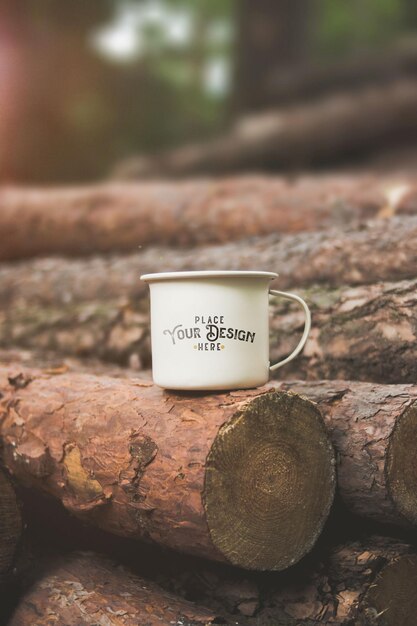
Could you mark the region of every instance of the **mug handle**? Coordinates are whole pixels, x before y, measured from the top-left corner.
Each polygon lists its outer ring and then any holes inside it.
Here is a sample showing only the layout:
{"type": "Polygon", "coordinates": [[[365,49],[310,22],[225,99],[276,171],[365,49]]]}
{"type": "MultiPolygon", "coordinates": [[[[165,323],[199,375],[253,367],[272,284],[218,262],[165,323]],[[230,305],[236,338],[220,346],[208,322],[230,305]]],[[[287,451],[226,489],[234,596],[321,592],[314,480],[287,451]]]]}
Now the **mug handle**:
{"type": "Polygon", "coordinates": [[[302,350],[307,340],[311,327],[311,314],[309,308],[304,300],[300,297],[294,294],[270,289],[269,291],[269,295],[276,296],[280,296],[290,300],[292,300],[300,304],[304,311],[305,317],[305,322],[303,334],[298,344],[291,354],[282,360],[270,366],[270,371],[274,371],[294,359],[302,350]]]}

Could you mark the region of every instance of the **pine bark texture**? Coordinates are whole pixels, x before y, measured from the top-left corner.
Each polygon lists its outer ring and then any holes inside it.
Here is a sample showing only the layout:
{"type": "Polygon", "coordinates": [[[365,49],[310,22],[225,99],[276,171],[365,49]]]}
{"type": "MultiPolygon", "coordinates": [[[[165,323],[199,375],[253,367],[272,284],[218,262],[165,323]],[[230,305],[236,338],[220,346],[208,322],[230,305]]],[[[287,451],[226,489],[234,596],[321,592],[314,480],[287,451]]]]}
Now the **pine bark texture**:
{"type": "Polygon", "coordinates": [[[2,586],[6,581],[8,576],[11,572],[22,532],[22,522],[20,508],[12,485],[9,479],[4,472],[0,468],[0,596],[2,586]]]}
{"type": "Polygon", "coordinates": [[[81,374],[49,374],[28,370],[5,368],[1,372],[2,412],[0,416],[5,464],[24,485],[51,493],[76,515],[116,534],[148,539],[164,546],[217,560],[225,560],[249,569],[284,569],[298,560],[311,548],[322,529],[333,499],[335,478],[333,449],[327,437],[321,415],[313,404],[293,394],[276,394],[268,388],[219,394],[172,394],[159,389],[149,381],[125,380],[81,374]]]}
{"type": "Polygon", "coordinates": [[[149,158],[144,157],[121,164],[116,172],[121,177],[139,178],[169,176],[186,176],[198,174],[221,174],[280,167],[286,169],[307,168],[313,164],[324,163],[334,164],[335,160],[363,153],[378,146],[385,147],[389,142],[398,143],[399,136],[412,136],[417,130],[415,111],[417,104],[417,81],[412,78],[401,78],[384,85],[367,86],[354,92],[344,91],[303,104],[254,114],[241,118],[226,135],[203,144],[190,145],[149,158]]]}
{"type": "Polygon", "coordinates": [[[295,392],[318,404],[337,454],[338,491],[341,497],[348,508],[356,514],[381,522],[403,526],[409,523],[415,525],[417,521],[417,473],[415,465],[415,438],[417,434],[417,386],[404,384],[398,385],[381,385],[369,383],[340,381],[321,381],[317,382],[282,382],[275,385],[277,389],[295,392]]]}
{"type": "MultiPolygon", "coordinates": [[[[285,377],[315,379],[335,378],[390,383],[414,383],[417,379],[417,279],[395,283],[384,283],[331,290],[315,289],[297,292],[305,297],[311,309],[313,318],[311,335],[302,354],[285,367],[285,377]]],[[[273,309],[271,340],[271,362],[289,353],[298,340],[303,326],[302,314],[287,305],[282,299],[273,309]]]]}
{"type": "Polygon", "coordinates": [[[99,625],[114,626],[159,626],[168,624],[190,626],[207,626],[216,622],[217,616],[207,609],[198,607],[163,590],[153,583],[145,580],[105,558],[89,553],[73,553],[47,565],[32,586],[21,599],[17,608],[9,622],[9,626],[47,626],[54,624],[69,626],[99,625]]]}
{"type": "Polygon", "coordinates": [[[410,177],[396,176],[394,180],[372,176],[334,176],[302,177],[295,182],[284,178],[245,177],[225,179],[176,182],[111,183],[76,188],[34,189],[5,188],[0,193],[0,231],[2,235],[1,261],[56,254],[74,256],[116,251],[138,251],[138,247],[152,244],[184,246],[230,241],[250,236],[280,232],[285,233],[316,230],[338,224],[350,224],[366,219],[397,213],[402,214],[415,213],[417,208],[417,188],[410,177]]]}
{"type": "Polygon", "coordinates": [[[114,301],[100,301],[54,307],[17,307],[0,313],[0,346],[4,348],[18,347],[38,351],[50,351],[66,356],[97,358],[123,365],[128,365],[137,371],[151,367],[151,352],[149,318],[149,302],[144,298],[137,303],[114,301]]]}
{"type": "Polygon", "coordinates": [[[318,624],[328,626],[415,626],[417,587],[417,556],[411,546],[385,537],[371,537],[366,540],[340,545],[329,554],[322,556],[318,565],[314,564],[294,572],[291,583],[284,581],[280,587],[267,601],[271,608],[266,608],[258,619],[265,619],[265,623],[281,623],[293,626],[312,626],[318,624]],[[277,621],[268,622],[268,617],[277,621]]]}
{"type": "MultiPolygon", "coordinates": [[[[391,283],[381,283],[335,289],[319,287],[295,291],[305,298],[312,311],[312,331],[303,353],[279,371],[279,377],[312,379],[337,378],[391,383],[414,382],[417,378],[417,279],[391,283]]],[[[19,346],[27,349],[56,351],[68,355],[100,358],[117,363],[127,365],[136,370],[146,369],[151,366],[151,352],[148,298],[140,297],[129,302],[124,300],[79,302],[49,306],[32,305],[29,299],[0,312],[0,347],[19,346]]],[[[302,311],[281,299],[271,297],[271,331],[270,335],[271,361],[276,361],[289,354],[298,341],[303,327],[302,311]]]]}
{"type": "Polygon", "coordinates": [[[127,299],[136,300],[147,294],[148,286],[139,279],[139,275],[161,271],[218,270],[248,270],[260,268],[279,273],[279,277],[271,286],[278,289],[317,284],[339,287],[343,285],[367,284],[380,281],[397,281],[416,277],[417,259],[417,215],[383,220],[369,220],[357,228],[335,228],[324,231],[283,235],[272,235],[219,245],[198,247],[198,250],[157,247],[152,247],[134,254],[102,256],[81,259],[47,258],[4,264],[0,268],[0,301],[2,310],[11,307],[52,306],[98,300],[127,299]]]}

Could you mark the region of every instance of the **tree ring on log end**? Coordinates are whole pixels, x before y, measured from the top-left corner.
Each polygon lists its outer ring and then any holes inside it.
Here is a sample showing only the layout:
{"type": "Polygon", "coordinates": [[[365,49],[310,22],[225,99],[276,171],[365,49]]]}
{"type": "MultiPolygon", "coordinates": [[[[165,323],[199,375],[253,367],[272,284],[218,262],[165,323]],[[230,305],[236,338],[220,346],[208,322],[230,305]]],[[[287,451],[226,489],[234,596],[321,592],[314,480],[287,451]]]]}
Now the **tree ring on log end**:
{"type": "Polygon", "coordinates": [[[389,493],[398,511],[412,524],[417,524],[417,403],[415,402],[404,411],[398,420],[391,437],[388,448],[386,467],[386,477],[389,493]]]}
{"type": "Polygon", "coordinates": [[[335,487],[335,466],[334,451],[327,435],[321,414],[313,403],[295,394],[280,392],[272,392],[257,397],[245,405],[221,428],[212,445],[206,463],[205,487],[203,496],[209,530],[213,543],[226,559],[237,566],[260,570],[283,570],[296,562],[310,550],[320,533],[327,517],[333,500],[335,487]]]}
{"type": "Polygon", "coordinates": [[[364,626],[415,626],[417,611],[417,555],[405,555],[386,565],[379,573],[375,580],[366,593],[361,603],[360,610],[360,624],[364,626]]]}

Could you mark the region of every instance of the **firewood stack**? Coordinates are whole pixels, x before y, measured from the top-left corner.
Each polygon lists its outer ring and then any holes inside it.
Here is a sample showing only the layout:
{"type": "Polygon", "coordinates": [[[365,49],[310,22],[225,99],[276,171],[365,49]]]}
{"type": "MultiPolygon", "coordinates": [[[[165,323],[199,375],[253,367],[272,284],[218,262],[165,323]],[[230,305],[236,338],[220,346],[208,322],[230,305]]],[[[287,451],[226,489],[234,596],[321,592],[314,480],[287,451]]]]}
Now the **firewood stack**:
{"type": "MultiPolygon", "coordinates": [[[[219,180],[103,184],[90,187],[52,190],[6,189],[0,192],[0,426],[2,467],[0,475],[0,597],[3,623],[13,626],[104,624],[191,624],[416,626],[417,552],[414,544],[417,519],[417,473],[415,461],[417,426],[417,187],[409,176],[390,179],[367,175],[301,177],[290,182],[280,178],[243,177],[219,180]],[[262,388],[218,393],[167,392],[152,384],[147,287],[138,280],[141,273],[194,269],[260,269],[279,272],[275,287],[292,289],[307,299],[313,314],[312,333],[303,353],[262,388]]],[[[271,359],[280,358],[296,345],[304,321],[290,303],[275,301],[271,310],[271,359]]]]}

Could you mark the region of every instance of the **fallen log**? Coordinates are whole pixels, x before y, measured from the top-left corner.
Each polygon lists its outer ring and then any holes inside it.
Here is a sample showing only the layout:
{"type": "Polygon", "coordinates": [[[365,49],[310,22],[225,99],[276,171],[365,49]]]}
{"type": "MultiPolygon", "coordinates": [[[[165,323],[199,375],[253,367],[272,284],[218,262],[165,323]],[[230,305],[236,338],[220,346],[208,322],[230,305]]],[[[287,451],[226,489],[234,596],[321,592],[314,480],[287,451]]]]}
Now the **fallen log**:
{"type": "Polygon", "coordinates": [[[119,164],[113,175],[118,178],[132,179],[168,176],[213,175],[263,169],[306,169],[312,165],[325,164],[334,165],[335,161],[359,154],[363,155],[367,150],[385,146],[390,142],[396,144],[404,137],[408,139],[417,133],[417,119],[415,113],[417,105],[417,80],[413,77],[394,80],[382,85],[367,86],[360,90],[340,92],[306,103],[249,115],[239,119],[227,134],[202,144],[187,145],[152,157],[135,157],[119,164]]]}
{"type": "Polygon", "coordinates": [[[230,269],[243,270],[262,268],[279,273],[279,278],[271,286],[279,289],[320,283],[336,287],[382,281],[396,281],[415,277],[417,264],[417,216],[391,218],[387,220],[370,220],[354,230],[335,228],[331,230],[280,236],[272,235],[220,245],[201,247],[197,250],[155,247],[133,254],[121,256],[100,256],[84,259],[46,258],[0,265],[0,300],[2,309],[12,306],[21,307],[59,305],[97,300],[128,299],[136,300],[147,294],[148,286],[138,279],[140,275],[159,271],[220,270],[230,269]]]}
{"type": "Polygon", "coordinates": [[[2,411],[0,418],[5,464],[22,484],[51,493],[76,515],[116,534],[147,539],[167,547],[216,560],[224,560],[248,569],[281,570],[299,560],[312,546],[320,533],[329,511],[334,493],[334,456],[319,412],[311,403],[295,395],[277,394],[266,389],[216,394],[176,394],[164,392],[148,381],[115,379],[78,374],[49,375],[30,370],[5,368],[1,372],[2,411]]]}
{"type": "Polygon", "coordinates": [[[245,177],[217,180],[142,183],[138,184],[112,183],[74,188],[33,189],[4,188],[0,192],[0,230],[2,238],[0,261],[55,254],[69,256],[89,255],[99,252],[124,251],[137,251],[139,247],[152,244],[184,246],[230,241],[261,234],[298,232],[304,230],[310,231],[396,213],[402,214],[415,213],[417,208],[417,188],[411,177],[397,175],[391,181],[387,177],[334,175],[330,176],[302,177],[295,181],[283,178],[245,177]]]}
{"type": "Polygon", "coordinates": [[[21,599],[17,608],[9,622],[9,626],[38,626],[55,623],[67,626],[78,626],[86,624],[106,624],[106,626],[136,626],[140,624],[151,626],[165,624],[182,624],[192,626],[205,626],[216,623],[227,623],[207,609],[198,607],[163,590],[153,583],[145,580],[105,558],[89,553],[73,553],[40,568],[39,576],[21,599]]]}
{"type": "MultiPolygon", "coordinates": [[[[342,378],[390,383],[415,382],[417,373],[417,279],[395,283],[380,283],[364,286],[330,289],[315,287],[308,290],[297,290],[307,301],[312,311],[313,324],[310,338],[302,354],[278,372],[279,377],[316,379],[325,378],[342,378]]],[[[20,346],[29,349],[46,350],[86,357],[95,357],[127,365],[136,370],[145,369],[151,367],[151,347],[147,298],[141,298],[136,302],[104,301],[86,302],[46,307],[23,305],[0,311],[0,347],[20,346]]],[[[271,361],[275,361],[290,353],[298,341],[303,327],[302,313],[282,299],[271,299],[271,361]]]]}
{"type": "Polygon", "coordinates": [[[9,479],[4,472],[0,468],[0,595],[1,590],[12,570],[21,536],[22,530],[22,522],[20,510],[13,487],[9,479]]]}
{"type": "Polygon", "coordinates": [[[339,60],[332,63],[310,63],[287,71],[281,66],[278,71],[272,72],[264,87],[269,103],[274,102],[281,105],[288,102],[303,101],[319,98],[327,94],[357,90],[375,85],[387,85],[400,78],[417,76],[417,49],[415,41],[401,41],[395,45],[367,53],[361,52],[354,52],[345,59],[339,60]]]}
{"type": "Polygon", "coordinates": [[[395,540],[384,537],[373,537],[363,541],[357,541],[339,546],[317,564],[297,570],[291,578],[292,582],[285,581],[265,602],[267,606],[258,617],[261,623],[288,623],[296,626],[317,624],[341,626],[414,626],[416,618],[415,606],[417,590],[417,556],[412,547],[395,540]],[[269,622],[267,618],[278,620],[269,622]]]}
{"type": "Polygon", "coordinates": [[[380,385],[369,383],[338,381],[315,382],[283,382],[275,384],[275,388],[300,394],[316,403],[323,415],[333,444],[337,452],[338,490],[343,501],[349,510],[358,515],[389,524],[404,526],[408,523],[417,525],[417,476],[414,451],[417,434],[417,385],[380,385]]]}

